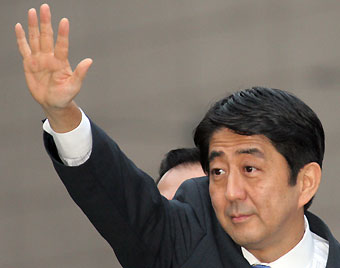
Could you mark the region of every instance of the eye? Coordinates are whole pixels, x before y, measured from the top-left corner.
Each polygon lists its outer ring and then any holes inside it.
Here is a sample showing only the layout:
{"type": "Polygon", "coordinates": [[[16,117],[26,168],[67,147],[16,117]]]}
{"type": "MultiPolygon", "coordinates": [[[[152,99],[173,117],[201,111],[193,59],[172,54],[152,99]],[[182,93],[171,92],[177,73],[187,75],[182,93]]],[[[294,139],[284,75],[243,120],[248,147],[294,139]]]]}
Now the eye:
{"type": "Polygon", "coordinates": [[[225,174],[225,171],[222,169],[214,168],[216,169],[212,169],[211,172],[212,175],[217,176],[225,174]]]}
{"type": "Polygon", "coordinates": [[[258,169],[252,166],[247,166],[244,168],[245,172],[250,173],[251,173],[257,170],[258,169]]]}

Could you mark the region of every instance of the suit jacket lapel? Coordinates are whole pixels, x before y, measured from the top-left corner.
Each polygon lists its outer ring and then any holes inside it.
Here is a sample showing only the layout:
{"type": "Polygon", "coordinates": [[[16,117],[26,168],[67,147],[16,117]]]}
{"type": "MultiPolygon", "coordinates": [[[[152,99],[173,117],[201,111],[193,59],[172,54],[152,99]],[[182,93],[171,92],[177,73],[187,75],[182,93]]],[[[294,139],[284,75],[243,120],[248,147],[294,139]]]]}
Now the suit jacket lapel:
{"type": "Polygon", "coordinates": [[[305,214],[308,220],[310,227],[311,231],[316,234],[327,240],[329,243],[329,250],[326,268],[334,268],[339,267],[340,259],[340,245],[339,243],[334,237],[325,223],[319,218],[315,215],[307,211],[305,214]]]}

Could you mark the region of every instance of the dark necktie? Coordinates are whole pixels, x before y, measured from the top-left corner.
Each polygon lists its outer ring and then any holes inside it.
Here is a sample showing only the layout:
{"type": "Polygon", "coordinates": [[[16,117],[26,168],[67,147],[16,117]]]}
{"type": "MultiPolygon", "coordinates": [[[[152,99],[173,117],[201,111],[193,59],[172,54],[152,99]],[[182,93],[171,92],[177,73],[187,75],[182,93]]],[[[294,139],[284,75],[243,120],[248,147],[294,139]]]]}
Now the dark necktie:
{"type": "Polygon", "coordinates": [[[253,266],[252,264],[252,267],[261,268],[270,268],[270,266],[258,264],[254,264],[253,266]]]}

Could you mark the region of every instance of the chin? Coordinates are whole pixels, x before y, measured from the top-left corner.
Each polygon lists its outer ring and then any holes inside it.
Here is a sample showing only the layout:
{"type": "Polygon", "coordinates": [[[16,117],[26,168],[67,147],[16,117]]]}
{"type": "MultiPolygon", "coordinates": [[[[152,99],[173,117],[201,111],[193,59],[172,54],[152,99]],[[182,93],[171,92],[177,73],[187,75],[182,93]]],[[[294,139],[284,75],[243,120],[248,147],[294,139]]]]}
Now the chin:
{"type": "Polygon", "coordinates": [[[225,230],[230,236],[233,240],[234,242],[243,247],[250,248],[255,248],[257,247],[255,246],[260,244],[262,240],[262,236],[258,229],[254,228],[248,228],[250,227],[242,229],[237,230],[228,228],[230,230],[225,230]]]}

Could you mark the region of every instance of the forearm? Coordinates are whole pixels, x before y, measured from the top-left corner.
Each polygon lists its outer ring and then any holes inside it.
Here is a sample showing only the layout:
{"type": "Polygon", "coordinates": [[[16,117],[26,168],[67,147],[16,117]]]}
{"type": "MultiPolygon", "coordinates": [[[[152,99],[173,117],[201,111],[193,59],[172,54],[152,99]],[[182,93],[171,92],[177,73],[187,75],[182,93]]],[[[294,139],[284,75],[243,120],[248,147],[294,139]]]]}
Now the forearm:
{"type": "Polygon", "coordinates": [[[45,145],[53,161],[55,167],[59,175],[73,199],[85,213],[95,227],[114,249],[120,260],[127,267],[144,267],[154,261],[156,249],[159,248],[165,222],[162,200],[153,180],[146,174],[140,170],[121,152],[119,148],[101,129],[92,125],[93,145],[91,156],[87,161],[78,167],[68,167],[58,162],[58,154],[51,136],[44,134],[45,145]],[[146,243],[145,237],[146,233],[155,235],[154,239],[146,243]],[[153,219],[154,223],[149,222],[153,219]]]}

